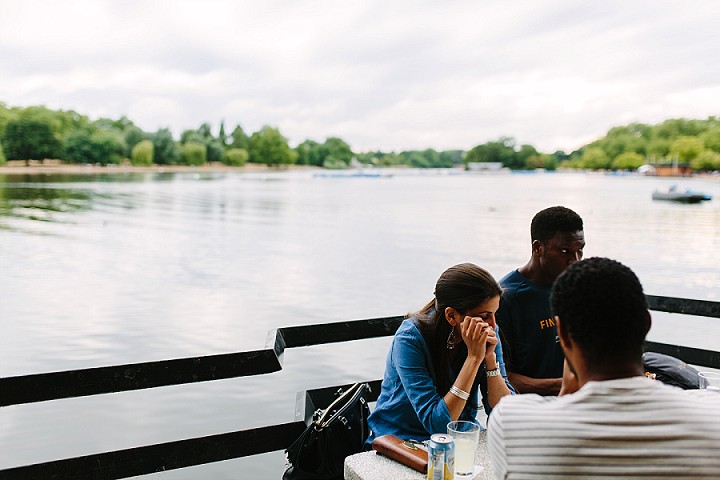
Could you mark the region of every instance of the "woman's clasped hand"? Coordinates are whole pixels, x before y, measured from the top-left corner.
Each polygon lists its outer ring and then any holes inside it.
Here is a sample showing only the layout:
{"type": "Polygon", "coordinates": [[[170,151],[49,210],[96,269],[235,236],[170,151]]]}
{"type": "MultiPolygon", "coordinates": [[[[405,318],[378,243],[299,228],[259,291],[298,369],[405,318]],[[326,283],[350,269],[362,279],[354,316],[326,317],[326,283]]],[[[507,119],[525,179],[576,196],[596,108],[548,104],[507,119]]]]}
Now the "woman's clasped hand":
{"type": "Polygon", "coordinates": [[[485,358],[486,352],[493,349],[498,342],[496,334],[490,325],[482,317],[475,317],[465,316],[460,325],[461,336],[468,350],[468,356],[476,356],[481,358],[485,358]]]}

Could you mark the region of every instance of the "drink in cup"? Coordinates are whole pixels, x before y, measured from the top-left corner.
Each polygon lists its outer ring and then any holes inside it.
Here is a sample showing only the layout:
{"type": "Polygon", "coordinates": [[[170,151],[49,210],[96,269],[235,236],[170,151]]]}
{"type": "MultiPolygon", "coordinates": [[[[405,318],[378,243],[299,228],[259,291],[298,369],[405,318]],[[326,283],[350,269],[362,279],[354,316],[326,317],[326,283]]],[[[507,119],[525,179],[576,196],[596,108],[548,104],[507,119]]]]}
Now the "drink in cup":
{"type": "Polygon", "coordinates": [[[472,478],[474,469],[474,462],[478,446],[480,426],[472,421],[454,421],[447,424],[447,428],[449,436],[452,436],[455,444],[455,474],[457,478],[472,478]]]}

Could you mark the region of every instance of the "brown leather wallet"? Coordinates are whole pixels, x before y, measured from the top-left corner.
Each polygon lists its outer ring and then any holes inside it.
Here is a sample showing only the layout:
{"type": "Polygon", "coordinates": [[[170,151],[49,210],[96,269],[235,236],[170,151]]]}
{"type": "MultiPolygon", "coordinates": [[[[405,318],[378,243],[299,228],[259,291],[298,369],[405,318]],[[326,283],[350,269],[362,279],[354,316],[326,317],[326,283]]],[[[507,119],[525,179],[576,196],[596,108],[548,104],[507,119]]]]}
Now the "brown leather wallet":
{"type": "Polygon", "coordinates": [[[393,459],[421,473],[427,473],[428,465],[428,456],[427,451],[415,444],[392,435],[388,434],[375,438],[372,443],[372,447],[377,453],[393,459]]]}

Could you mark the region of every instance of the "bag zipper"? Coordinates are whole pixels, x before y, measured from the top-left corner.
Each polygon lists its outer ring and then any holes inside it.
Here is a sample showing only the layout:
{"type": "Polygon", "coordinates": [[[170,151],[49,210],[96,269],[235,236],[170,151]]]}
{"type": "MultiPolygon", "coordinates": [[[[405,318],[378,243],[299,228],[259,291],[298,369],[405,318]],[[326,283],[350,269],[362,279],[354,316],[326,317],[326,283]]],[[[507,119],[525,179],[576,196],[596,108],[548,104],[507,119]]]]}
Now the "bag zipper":
{"type": "Polygon", "coordinates": [[[329,415],[333,408],[349,397],[352,397],[352,401],[358,395],[362,394],[364,385],[363,383],[356,383],[334,401],[327,408],[323,414],[315,423],[316,430],[324,428],[346,409],[353,401],[348,402],[343,408],[334,413],[329,419],[325,420],[325,417],[329,415]]]}

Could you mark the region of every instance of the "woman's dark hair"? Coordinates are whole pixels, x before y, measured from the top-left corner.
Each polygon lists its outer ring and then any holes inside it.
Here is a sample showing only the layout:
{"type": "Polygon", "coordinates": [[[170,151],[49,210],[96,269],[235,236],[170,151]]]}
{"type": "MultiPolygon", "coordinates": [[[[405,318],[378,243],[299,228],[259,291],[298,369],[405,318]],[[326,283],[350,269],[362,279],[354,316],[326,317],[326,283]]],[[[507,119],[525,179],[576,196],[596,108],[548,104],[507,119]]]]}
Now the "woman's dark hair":
{"type": "Polygon", "coordinates": [[[544,242],[549,240],[558,232],[574,232],[583,230],[583,223],[582,219],[577,213],[572,210],[562,206],[549,207],[538,212],[533,218],[531,222],[531,241],[538,240],[544,242]]]}
{"type": "MultiPolygon", "coordinates": [[[[437,383],[438,393],[444,396],[449,390],[453,380],[449,375],[448,371],[450,366],[447,345],[447,340],[452,328],[445,316],[445,309],[450,306],[462,314],[478,307],[489,299],[499,296],[502,291],[495,279],[484,269],[471,263],[462,263],[449,268],[438,278],[435,289],[435,297],[419,311],[407,316],[414,316],[418,321],[424,338],[429,350],[437,383]]],[[[457,348],[465,348],[464,342],[457,348]]]]}
{"type": "Polygon", "coordinates": [[[649,328],[647,303],[640,281],[630,268],[616,261],[606,258],[594,257],[577,262],[566,269],[555,281],[551,296],[552,313],[559,317],[564,331],[578,344],[587,361],[592,365],[606,365],[610,362],[626,363],[640,361],[643,350],[644,341],[649,328]]]}

